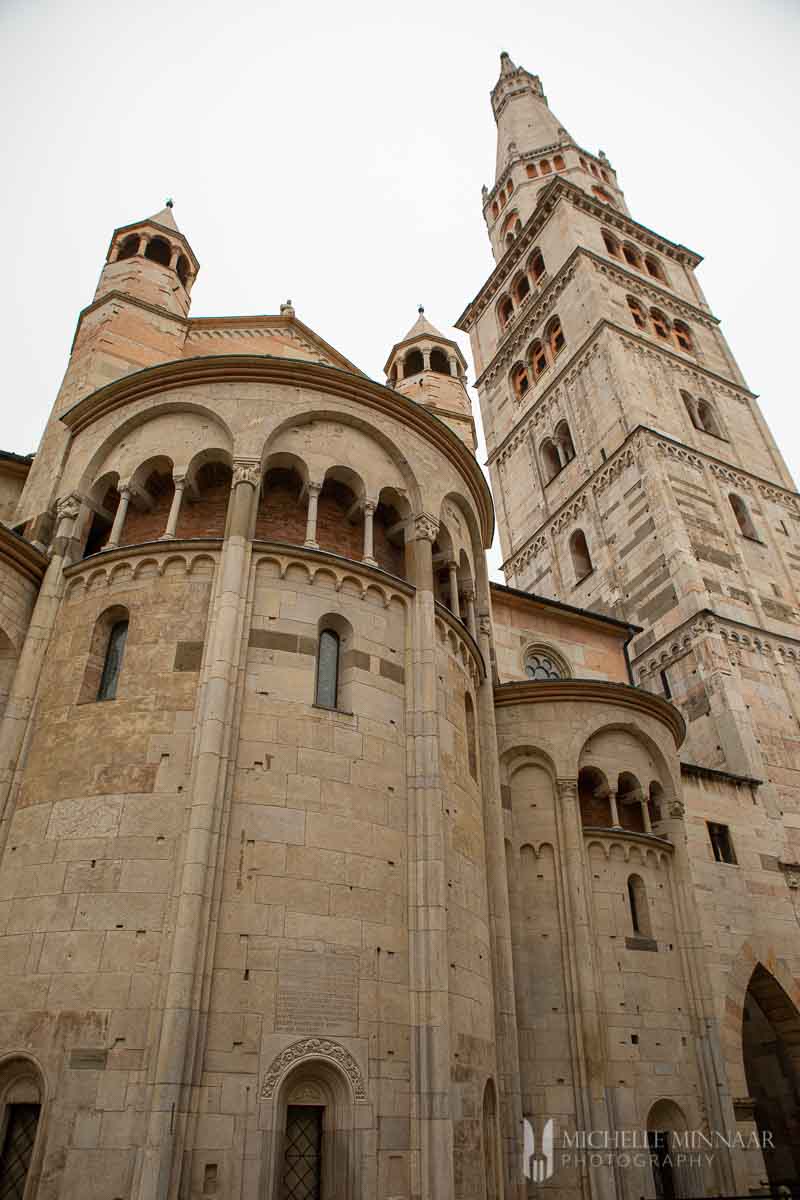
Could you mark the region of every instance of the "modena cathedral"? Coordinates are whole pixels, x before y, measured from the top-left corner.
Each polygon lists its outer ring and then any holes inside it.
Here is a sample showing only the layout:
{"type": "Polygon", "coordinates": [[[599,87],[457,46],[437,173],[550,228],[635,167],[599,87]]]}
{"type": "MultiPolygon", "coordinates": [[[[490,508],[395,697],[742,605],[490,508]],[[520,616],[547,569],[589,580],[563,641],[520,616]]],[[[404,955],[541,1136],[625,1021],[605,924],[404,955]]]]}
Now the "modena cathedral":
{"type": "Polygon", "coordinates": [[[298,318],[290,302],[268,317],[189,317],[198,260],[168,208],[113,232],[95,296],[80,313],[65,377],[35,456],[0,455],[0,813],[0,1200],[567,1200],[675,1200],[800,1188],[800,497],[694,274],[701,256],[631,217],[612,162],[578,144],[551,113],[539,79],[504,55],[491,101],[497,128],[496,180],[481,200],[495,266],[456,324],[471,340],[493,494],[479,465],[463,353],[422,314],[388,354],[385,383],[374,382],[298,318]],[[489,582],[486,559],[497,518],[506,585],[489,582]]]}

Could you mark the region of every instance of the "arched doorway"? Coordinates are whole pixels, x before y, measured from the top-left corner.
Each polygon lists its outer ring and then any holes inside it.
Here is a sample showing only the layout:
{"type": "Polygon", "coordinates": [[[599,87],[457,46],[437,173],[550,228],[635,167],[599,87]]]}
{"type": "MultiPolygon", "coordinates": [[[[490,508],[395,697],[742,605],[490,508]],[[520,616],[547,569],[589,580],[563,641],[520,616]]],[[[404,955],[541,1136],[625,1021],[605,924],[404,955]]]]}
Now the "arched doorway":
{"type": "Polygon", "coordinates": [[[695,1154],[687,1154],[685,1147],[685,1135],[688,1127],[685,1115],[680,1106],[672,1100],[662,1099],[653,1105],[647,1117],[647,1133],[650,1156],[651,1188],[647,1194],[659,1200],[679,1200],[683,1197],[704,1196],[705,1190],[702,1169],[695,1154]]]}
{"type": "Polygon", "coordinates": [[[359,1193],[356,1184],[358,1158],[353,1142],[355,1124],[352,1087],[345,1075],[331,1061],[311,1057],[301,1061],[284,1077],[276,1092],[273,1185],[266,1191],[271,1200],[354,1200],[359,1193]]]}
{"type": "Polygon", "coordinates": [[[800,1013],[774,976],[759,963],[752,973],[745,998],[742,1029],[743,1057],[749,1094],[754,1104],[754,1118],[760,1135],[765,1166],[770,1186],[773,1190],[782,1185],[795,1189],[800,1188],[800,1013]]]}

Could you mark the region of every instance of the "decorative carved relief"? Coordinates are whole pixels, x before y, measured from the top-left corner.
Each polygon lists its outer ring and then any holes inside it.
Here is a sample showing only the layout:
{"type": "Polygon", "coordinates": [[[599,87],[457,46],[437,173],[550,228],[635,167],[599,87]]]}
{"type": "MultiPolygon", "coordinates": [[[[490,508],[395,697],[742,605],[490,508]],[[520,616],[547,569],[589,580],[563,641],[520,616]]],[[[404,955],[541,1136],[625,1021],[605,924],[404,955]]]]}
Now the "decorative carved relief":
{"type": "Polygon", "coordinates": [[[281,1078],[289,1068],[305,1060],[321,1059],[335,1064],[348,1078],[352,1087],[355,1101],[366,1102],[367,1096],[363,1076],[353,1056],[340,1044],[330,1039],[309,1037],[294,1043],[281,1052],[273,1061],[262,1082],[260,1093],[260,1099],[271,1099],[281,1078]]]}
{"type": "Polygon", "coordinates": [[[432,543],[437,539],[439,528],[439,523],[432,517],[426,514],[422,514],[414,518],[414,535],[416,539],[428,540],[432,543]]]}
{"type": "Polygon", "coordinates": [[[260,464],[250,461],[234,461],[232,484],[234,488],[241,483],[247,483],[256,488],[260,485],[261,477],[260,464]]]}

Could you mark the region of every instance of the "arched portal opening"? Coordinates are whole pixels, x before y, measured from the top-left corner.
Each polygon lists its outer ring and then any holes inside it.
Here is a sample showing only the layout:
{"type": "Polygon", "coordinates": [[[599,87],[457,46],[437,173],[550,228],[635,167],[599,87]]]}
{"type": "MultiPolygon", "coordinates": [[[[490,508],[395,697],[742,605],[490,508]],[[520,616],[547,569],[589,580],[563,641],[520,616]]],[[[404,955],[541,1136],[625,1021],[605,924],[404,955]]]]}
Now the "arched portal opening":
{"type": "Polygon", "coordinates": [[[302,1062],[289,1073],[279,1090],[275,1112],[274,1186],[271,1195],[275,1200],[355,1200],[356,1193],[354,1175],[356,1167],[353,1150],[354,1114],[352,1090],[344,1076],[333,1063],[319,1059],[310,1059],[302,1062]]]}
{"type": "Polygon", "coordinates": [[[0,1066],[0,1192],[11,1199],[18,1197],[33,1196],[36,1192],[43,1144],[41,1118],[44,1099],[44,1088],[41,1075],[35,1064],[27,1058],[10,1058],[0,1066]]]}
{"type": "Polygon", "coordinates": [[[278,541],[302,546],[306,536],[307,524],[307,505],[305,501],[307,469],[303,462],[291,455],[274,455],[269,459],[263,481],[256,517],[255,536],[257,540],[278,541]]]}
{"type": "Polygon", "coordinates": [[[173,462],[165,456],[157,456],[142,464],[133,474],[130,484],[130,503],[120,535],[120,545],[132,545],[156,540],[164,533],[174,494],[173,462]]]}
{"type": "Polygon", "coordinates": [[[171,259],[171,248],[169,244],[165,239],[159,237],[155,237],[149,241],[144,257],[163,266],[168,267],[171,259]]]}
{"type": "Polygon", "coordinates": [[[774,976],[758,963],[750,979],[744,1002],[742,1032],[744,1065],[749,1094],[754,1104],[754,1119],[761,1138],[765,1166],[771,1190],[786,1186],[794,1192],[800,1185],[800,1013],[774,976]]]}
{"type": "Polygon", "coordinates": [[[176,533],[178,538],[215,538],[224,536],[233,473],[227,462],[215,458],[203,462],[190,472],[191,484],[180,510],[176,533]]]}
{"type": "Polygon", "coordinates": [[[657,1102],[651,1108],[647,1118],[647,1135],[650,1154],[653,1193],[658,1200],[679,1200],[704,1194],[702,1171],[696,1160],[701,1156],[685,1153],[685,1136],[688,1126],[683,1110],[673,1101],[664,1099],[657,1102]]]}
{"type": "Polygon", "coordinates": [[[611,828],[612,822],[608,782],[602,771],[593,767],[582,767],[579,772],[578,783],[578,794],[583,827],[592,827],[611,828]]]}

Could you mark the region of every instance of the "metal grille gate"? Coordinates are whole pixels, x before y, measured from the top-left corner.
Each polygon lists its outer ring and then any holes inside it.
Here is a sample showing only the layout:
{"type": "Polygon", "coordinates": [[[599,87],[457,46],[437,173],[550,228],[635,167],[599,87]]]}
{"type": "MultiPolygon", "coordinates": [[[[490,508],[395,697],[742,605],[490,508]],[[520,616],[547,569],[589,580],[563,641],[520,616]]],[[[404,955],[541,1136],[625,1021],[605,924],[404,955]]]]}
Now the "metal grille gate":
{"type": "Polygon", "coordinates": [[[287,1109],[282,1200],[321,1200],[321,1185],[322,1181],[321,1162],[322,1127],[323,1108],[318,1106],[291,1106],[287,1109]]]}
{"type": "Polygon", "coordinates": [[[8,1120],[0,1158],[0,1200],[22,1200],[33,1151],[40,1111],[39,1104],[11,1104],[8,1109],[8,1120]]]}

